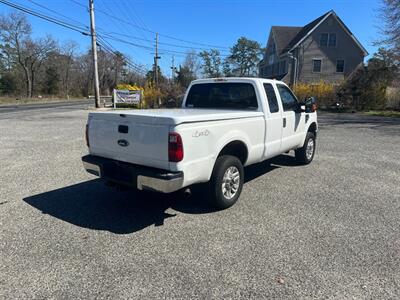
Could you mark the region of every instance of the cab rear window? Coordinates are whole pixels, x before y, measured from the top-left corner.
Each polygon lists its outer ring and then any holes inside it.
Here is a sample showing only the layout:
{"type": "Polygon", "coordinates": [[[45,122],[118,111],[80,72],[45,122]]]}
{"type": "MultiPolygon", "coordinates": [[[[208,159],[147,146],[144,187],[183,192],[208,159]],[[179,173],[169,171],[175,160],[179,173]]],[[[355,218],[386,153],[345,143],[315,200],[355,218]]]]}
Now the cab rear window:
{"type": "Polygon", "coordinates": [[[243,83],[224,82],[220,83],[215,83],[195,84],[190,89],[186,101],[186,107],[191,108],[204,108],[227,109],[245,109],[254,110],[258,108],[258,104],[254,86],[249,83],[243,83]]]}

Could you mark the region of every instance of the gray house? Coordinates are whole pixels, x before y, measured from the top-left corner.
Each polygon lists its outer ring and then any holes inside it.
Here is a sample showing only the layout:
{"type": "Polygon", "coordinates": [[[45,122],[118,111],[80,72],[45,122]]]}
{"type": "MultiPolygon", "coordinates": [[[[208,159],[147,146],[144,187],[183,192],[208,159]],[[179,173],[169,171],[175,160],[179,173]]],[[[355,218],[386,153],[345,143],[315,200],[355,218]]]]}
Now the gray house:
{"type": "Polygon", "coordinates": [[[333,10],[331,10],[303,27],[283,26],[272,26],[270,32],[264,57],[259,64],[259,76],[266,78],[273,78],[281,80],[291,85],[298,82],[311,83],[318,82],[322,80],[326,82],[337,83],[343,80],[357,68],[364,61],[364,57],[369,54],[366,50],[337,15],[333,10]]]}

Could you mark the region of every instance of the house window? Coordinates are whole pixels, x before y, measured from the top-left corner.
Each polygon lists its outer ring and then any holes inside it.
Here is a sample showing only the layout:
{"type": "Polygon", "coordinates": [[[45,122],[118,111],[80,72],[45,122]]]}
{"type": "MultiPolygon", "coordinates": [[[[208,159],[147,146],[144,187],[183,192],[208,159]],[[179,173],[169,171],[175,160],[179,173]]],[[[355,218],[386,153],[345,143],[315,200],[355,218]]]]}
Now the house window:
{"type": "Polygon", "coordinates": [[[317,73],[321,72],[322,60],[320,59],[313,59],[313,72],[317,72],[317,73]]]}
{"type": "Polygon", "coordinates": [[[328,36],[330,36],[326,33],[322,33],[320,39],[320,46],[327,46],[328,44],[328,36]]]}
{"type": "Polygon", "coordinates": [[[330,33],[329,35],[329,39],[328,46],[331,47],[336,47],[336,33],[330,33]]]}
{"type": "Polygon", "coordinates": [[[344,67],[345,61],[342,59],[338,59],[336,62],[336,72],[339,73],[343,73],[344,71],[344,67]]]}

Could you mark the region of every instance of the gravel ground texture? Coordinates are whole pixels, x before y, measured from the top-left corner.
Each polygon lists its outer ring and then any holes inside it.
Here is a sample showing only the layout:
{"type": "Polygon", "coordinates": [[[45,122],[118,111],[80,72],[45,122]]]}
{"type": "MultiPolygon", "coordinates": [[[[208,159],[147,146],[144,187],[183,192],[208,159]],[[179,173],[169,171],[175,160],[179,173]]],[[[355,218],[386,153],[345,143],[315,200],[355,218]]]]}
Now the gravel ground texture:
{"type": "Polygon", "coordinates": [[[320,114],[317,152],[312,165],[297,166],[291,153],[245,169],[246,181],[241,198],[235,206],[223,211],[214,211],[201,196],[181,193],[166,195],[117,190],[106,186],[98,179],[83,170],[80,159],[87,151],[84,141],[84,126],[88,115],[83,105],[0,112],[0,299],[52,298],[123,298],[150,299],[171,298],[188,299],[192,298],[315,299],[400,299],[400,119],[363,116],[355,114],[320,114]]]}

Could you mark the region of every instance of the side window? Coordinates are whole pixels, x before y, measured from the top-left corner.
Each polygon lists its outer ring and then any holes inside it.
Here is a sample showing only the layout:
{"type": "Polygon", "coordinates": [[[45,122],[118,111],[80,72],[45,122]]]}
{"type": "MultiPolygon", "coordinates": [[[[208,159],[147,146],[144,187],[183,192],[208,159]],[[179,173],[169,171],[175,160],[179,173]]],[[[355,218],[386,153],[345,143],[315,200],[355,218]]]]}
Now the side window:
{"type": "Polygon", "coordinates": [[[336,62],[336,72],[341,73],[345,72],[344,71],[344,63],[345,63],[343,59],[338,59],[336,62]]]}
{"type": "Polygon", "coordinates": [[[321,72],[322,60],[318,59],[313,59],[313,72],[317,72],[317,73],[321,72]]]}
{"type": "Polygon", "coordinates": [[[274,89],[272,85],[268,83],[264,83],[264,88],[267,96],[269,107],[270,112],[273,113],[278,112],[279,110],[279,108],[277,98],[274,89]]]}
{"type": "Polygon", "coordinates": [[[278,84],[277,86],[282,102],[282,104],[284,111],[289,111],[294,110],[297,104],[297,100],[289,88],[283,85],[278,84]]]}

